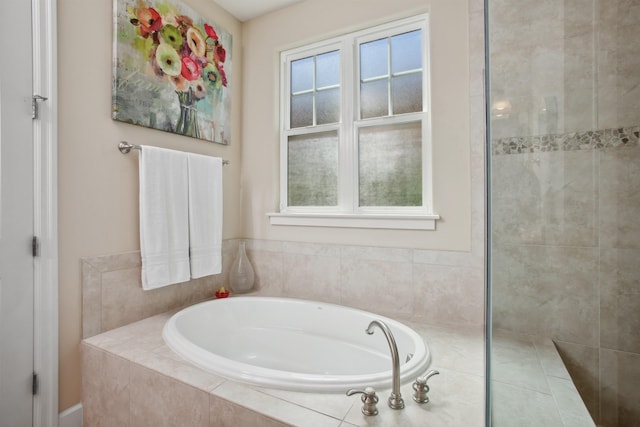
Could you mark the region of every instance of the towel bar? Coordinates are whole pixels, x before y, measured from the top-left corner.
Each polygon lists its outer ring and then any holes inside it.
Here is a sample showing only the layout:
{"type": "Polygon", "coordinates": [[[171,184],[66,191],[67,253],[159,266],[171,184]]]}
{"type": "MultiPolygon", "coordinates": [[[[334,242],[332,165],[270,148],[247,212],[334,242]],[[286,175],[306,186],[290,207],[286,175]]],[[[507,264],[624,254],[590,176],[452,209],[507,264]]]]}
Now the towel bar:
{"type": "MultiPolygon", "coordinates": [[[[131,144],[125,141],[121,141],[118,145],[118,147],[119,151],[123,154],[128,154],[132,149],[136,150],[140,150],[143,148],[139,145],[135,144],[131,144]]],[[[229,164],[229,160],[224,160],[223,158],[222,163],[223,165],[227,165],[229,164]]]]}

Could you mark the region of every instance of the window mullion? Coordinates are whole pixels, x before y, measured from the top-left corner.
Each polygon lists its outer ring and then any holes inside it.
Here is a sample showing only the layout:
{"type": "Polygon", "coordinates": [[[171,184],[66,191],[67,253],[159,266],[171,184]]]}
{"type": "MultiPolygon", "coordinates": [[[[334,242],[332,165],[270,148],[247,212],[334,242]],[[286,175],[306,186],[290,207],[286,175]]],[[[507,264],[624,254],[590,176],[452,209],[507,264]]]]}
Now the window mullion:
{"type": "Polygon", "coordinates": [[[387,39],[387,57],[388,61],[387,66],[387,87],[388,115],[393,117],[394,111],[393,113],[392,96],[392,75],[391,62],[392,54],[391,39],[389,36],[387,39]]]}
{"type": "Polygon", "coordinates": [[[354,128],[353,124],[356,111],[355,109],[357,92],[355,78],[358,74],[355,72],[356,62],[354,59],[354,50],[356,47],[353,39],[344,39],[342,43],[342,52],[343,56],[341,73],[342,83],[342,101],[343,109],[341,117],[340,154],[339,177],[339,209],[344,212],[354,212],[353,199],[355,184],[353,173],[354,163],[357,169],[356,154],[354,150],[354,128]]]}

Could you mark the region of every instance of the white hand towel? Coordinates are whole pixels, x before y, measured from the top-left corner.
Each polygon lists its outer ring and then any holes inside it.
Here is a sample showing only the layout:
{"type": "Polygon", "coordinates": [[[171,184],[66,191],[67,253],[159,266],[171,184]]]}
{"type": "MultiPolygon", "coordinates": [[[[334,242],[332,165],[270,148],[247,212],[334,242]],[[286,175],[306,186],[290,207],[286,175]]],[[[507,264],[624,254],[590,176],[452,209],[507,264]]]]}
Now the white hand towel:
{"type": "Polygon", "coordinates": [[[148,290],[189,280],[190,276],[189,253],[188,210],[188,162],[186,153],[149,146],[143,146],[139,157],[140,197],[140,241],[142,261],[142,288],[148,290]]]}
{"type": "Polygon", "coordinates": [[[189,197],[189,229],[191,278],[197,278],[221,273],[222,267],[221,249],[222,239],[222,159],[190,153],[188,157],[189,197]]]}

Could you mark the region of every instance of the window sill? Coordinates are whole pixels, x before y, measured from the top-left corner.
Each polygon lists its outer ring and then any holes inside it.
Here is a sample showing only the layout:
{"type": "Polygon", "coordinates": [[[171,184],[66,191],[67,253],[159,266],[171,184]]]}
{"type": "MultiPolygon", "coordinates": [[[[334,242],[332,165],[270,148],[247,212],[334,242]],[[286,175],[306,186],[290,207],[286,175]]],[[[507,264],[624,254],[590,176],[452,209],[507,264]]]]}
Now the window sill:
{"type": "Polygon", "coordinates": [[[427,230],[435,230],[436,226],[436,221],[440,219],[440,216],[435,214],[421,215],[384,215],[362,214],[319,214],[297,213],[267,213],[270,219],[270,225],[301,226],[324,227],[360,228],[377,229],[427,230]]]}

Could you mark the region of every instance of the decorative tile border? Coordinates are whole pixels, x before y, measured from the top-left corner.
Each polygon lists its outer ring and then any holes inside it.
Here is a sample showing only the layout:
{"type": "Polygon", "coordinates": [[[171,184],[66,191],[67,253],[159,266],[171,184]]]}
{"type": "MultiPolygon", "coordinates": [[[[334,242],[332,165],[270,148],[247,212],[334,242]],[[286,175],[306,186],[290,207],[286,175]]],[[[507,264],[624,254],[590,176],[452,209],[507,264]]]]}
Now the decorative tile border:
{"type": "Polygon", "coordinates": [[[569,133],[565,134],[502,138],[492,141],[492,155],[500,155],[560,151],[573,151],[623,147],[624,146],[640,146],[640,126],[569,133]]]}

